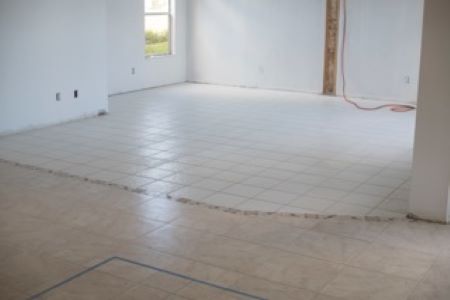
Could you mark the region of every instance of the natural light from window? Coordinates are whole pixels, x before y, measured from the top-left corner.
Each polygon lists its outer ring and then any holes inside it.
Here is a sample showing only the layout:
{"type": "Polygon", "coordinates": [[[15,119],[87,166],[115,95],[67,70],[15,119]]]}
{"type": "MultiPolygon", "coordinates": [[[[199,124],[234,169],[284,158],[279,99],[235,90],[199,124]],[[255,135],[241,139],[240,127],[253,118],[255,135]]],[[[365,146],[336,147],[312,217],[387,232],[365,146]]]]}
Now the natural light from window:
{"type": "Polygon", "coordinates": [[[147,57],[168,55],[172,54],[172,41],[171,37],[172,31],[172,23],[173,17],[171,13],[171,0],[145,0],[145,53],[147,57]]]}

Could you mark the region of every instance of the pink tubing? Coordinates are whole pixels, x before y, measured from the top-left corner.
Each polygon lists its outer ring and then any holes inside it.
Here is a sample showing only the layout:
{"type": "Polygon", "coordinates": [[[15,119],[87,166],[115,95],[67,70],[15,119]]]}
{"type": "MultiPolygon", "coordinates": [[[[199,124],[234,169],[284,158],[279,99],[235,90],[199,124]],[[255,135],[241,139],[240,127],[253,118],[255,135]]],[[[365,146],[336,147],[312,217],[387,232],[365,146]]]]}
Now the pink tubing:
{"type": "Polygon", "coordinates": [[[351,104],[355,107],[360,110],[369,111],[374,111],[382,109],[387,108],[394,112],[407,112],[411,111],[416,110],[416,107],[412,105],[398,104],[387,104],[374,107],[364,107],[349,98],[346,93],[346,88],[345,65],[345,54],[347,38],[347,1],[343,0],[343,19],[344,17],[343,26],[342,42],[341,59],[341,73],[343,84],[342,83],[343,91],[343,97],[345,101],[351,104]]]}

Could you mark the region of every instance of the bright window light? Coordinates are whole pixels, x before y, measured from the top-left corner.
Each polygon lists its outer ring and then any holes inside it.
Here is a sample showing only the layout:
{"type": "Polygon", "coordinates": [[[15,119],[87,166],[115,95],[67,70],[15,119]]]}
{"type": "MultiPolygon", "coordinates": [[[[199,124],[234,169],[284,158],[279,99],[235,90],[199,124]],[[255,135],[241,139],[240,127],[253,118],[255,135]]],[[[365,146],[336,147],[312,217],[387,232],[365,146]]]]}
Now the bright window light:
{"type": "Polygon", "coordinates": [[[173,18],[171,10],[171,0],[145,0],[145,55],[148,57],[170,55],[172,54],[172,26],[173,18]]]}

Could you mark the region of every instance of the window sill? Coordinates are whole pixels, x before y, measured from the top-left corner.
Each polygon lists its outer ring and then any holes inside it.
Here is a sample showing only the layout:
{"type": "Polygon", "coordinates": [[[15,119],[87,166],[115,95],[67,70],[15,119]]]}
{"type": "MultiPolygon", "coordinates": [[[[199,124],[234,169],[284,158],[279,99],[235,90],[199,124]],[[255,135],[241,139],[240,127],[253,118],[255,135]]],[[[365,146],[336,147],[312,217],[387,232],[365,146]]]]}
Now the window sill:
{"type": "Polygon", "coordinates": [[[163,55],[146,55],[145,58],[147,60],[158,59],[167,58],[175,56],[174,54],[167,54],[163,55]]]}

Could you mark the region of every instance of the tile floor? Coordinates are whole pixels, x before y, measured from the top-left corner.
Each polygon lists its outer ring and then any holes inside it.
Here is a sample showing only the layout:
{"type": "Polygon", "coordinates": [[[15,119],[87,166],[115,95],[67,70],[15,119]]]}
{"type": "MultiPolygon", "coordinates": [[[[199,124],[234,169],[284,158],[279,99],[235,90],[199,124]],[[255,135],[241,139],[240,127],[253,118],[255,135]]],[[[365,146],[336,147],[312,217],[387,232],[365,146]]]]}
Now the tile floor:
{"type": "MultiPolygon", "coordinates": [[[[258,216],[235,214],[184,204],[162,197],[144,195],[125,191],[116,187],[91,183],[81,180],[15,166],[7,163],[0,163],[0,299],[26,299],[110,257],[118,256],[266,299],[321,300],[353,299],[392,300],[450,300],[450,226],[402,220],[386,221],[363,221],[342,217],[327,219],[312,219],[282,215],[258,216]]],[[[236,295],[199,285],[194,282],[175,279],[116,261],[102,267],[44,295],[40,299],[210,299],[246,299],[236,295]]]]}
{"type": "Polygon", "coordinates": [[[110,101],[110,114],[104,117],[84,120],[0,138],[0,158],[2,159],[145,190],[148,195],[172,195],[219,206],[255,211],[269,211],[350,215],[371,215],[391,217],[405,216],[407,208],[415,113],[398,114],[387,111],[360,112],[334,98],[295,93],[245,89],[205,85],[183,84],[112,97],[110,101]]]}
{"type": "Polygon", "coordinates": [[[197,280],[191,277],[119,257],[112,257],[92,267],[86,269],[37,294],[32,296],[32,298],[39,299],[71,299],[75,298],[82,299],[135,299],[157,300],[161,299],[189,299],[193,297],[197,299],[230,299],[253,300],[266,300],[261,297],[242,292],[232,287],[224,287],[216,284],[201,280],[197,280]]]}

